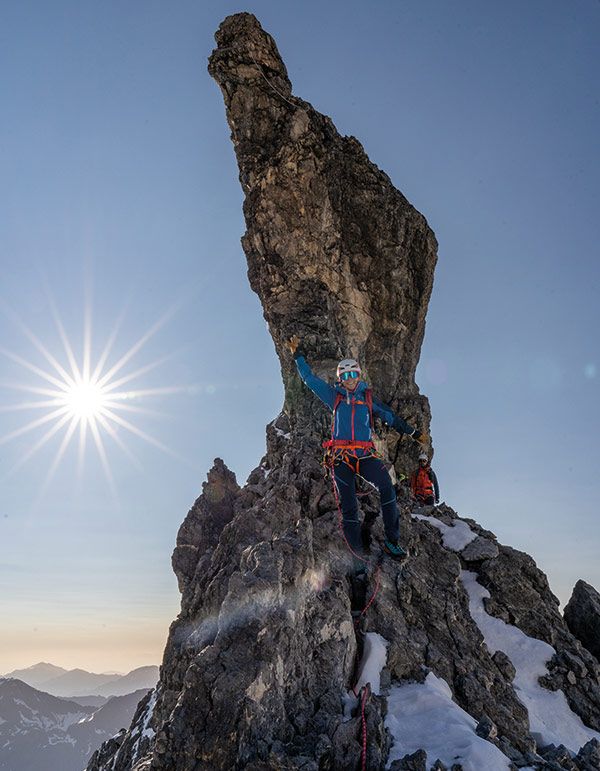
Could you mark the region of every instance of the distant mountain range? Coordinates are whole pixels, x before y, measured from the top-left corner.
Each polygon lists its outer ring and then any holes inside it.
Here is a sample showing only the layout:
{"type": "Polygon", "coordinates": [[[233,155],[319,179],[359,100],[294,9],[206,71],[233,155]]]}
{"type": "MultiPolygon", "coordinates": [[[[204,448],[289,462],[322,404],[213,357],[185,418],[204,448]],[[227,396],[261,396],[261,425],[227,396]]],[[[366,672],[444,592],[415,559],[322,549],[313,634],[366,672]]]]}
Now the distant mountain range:
{"type": "Polygon", "coordinates": [[[82,705],[74,701],[44,693],[17,679],[0,679],[0,771],[80,771],[100,744],[131,723],[136,707],[149,689],[141,689],[127,695],[110,698],[100,707],[82,705]]]}
{"type": "MultiPolygon", "coordinates": [[[[112,673],[95,674],[81,669],[68,670],[45,662],[41,662],[26,669],[22,669],[7,673],[4,677],[17,679],[36,689],[55,696],[68,698],[101,696],[107,698],[113,696],[125,695],[142,688],[147,689],[153,688],[158,679],[159,671],[157,666],[146,666],[138,668],[124,675],[116,675],[112,673]]],[[[90,704],[89,698],[85,703],[90,704]]]]}

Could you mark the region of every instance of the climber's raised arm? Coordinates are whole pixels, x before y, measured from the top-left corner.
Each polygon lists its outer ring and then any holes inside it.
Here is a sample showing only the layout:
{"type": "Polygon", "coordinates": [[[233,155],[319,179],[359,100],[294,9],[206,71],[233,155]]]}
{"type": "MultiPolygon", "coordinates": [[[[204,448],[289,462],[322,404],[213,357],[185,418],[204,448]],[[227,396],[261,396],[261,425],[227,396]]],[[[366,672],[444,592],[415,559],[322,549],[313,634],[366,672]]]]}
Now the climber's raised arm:
{"type": "Polygon", "coordinates": [[[333,410],[336,396],[335,389],[329,384],[313,373],[308,363],[302,354],[299,347],[299,339],[295,336],[287,343],[294,358],[298,372],[302,380],[326,406],[333,410]]]}

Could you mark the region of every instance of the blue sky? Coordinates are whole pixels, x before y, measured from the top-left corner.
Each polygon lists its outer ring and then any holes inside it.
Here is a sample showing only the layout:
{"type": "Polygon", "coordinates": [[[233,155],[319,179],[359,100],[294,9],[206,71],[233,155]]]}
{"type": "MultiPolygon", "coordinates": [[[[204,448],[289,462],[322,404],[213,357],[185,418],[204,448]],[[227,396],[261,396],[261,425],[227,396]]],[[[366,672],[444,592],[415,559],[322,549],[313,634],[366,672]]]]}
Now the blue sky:
{"type": "MultiPolygon", "coordinates": [[[[59,433],[13,474],[8,473],[44,434],[41,427],[0,444],[0,612],[12,622],[0,631],[0,673],[41,660],[102,671],[158,662],[179,598],[169,562],[177,531],[216,455],[222,457],[242,482],[264,453],[264,429],[283,403],[279,368],[258,301],[249,289],[240,238],[244,231],[241,191],[220,92],[205,70],[215,30],[228,13],[250,9],[276,39],[296,92],[333,119],[341,133],[357,135],[370,156],[427,218],[441,245],[417,384],[431,399],[436,468],[445,500],[463,515],[473,515],[504,542],[530,552],[563,602],[579,576],[599,588],[597,506],[600,353],[598,339],[599,53],[600,1],[421,2],[256,2],[244,8],[227,2],[55,2],[4,3],[0,11],[0,77],[4,136],[0,148],[0,259],[2,268],[0,346],[41,368],[50,366],[14,320],[14,312],[64,366],[66,360],[48,298],[53,297],[78,358],[82,358],[85,294],[93,305],[92,359],[98,358],[119,317],[123,316],[111,355],[113,364],[167,313],[168,318],[124,367],[121,375],[169,357],[131,383],[137,390],[179,386],[179,392],[146,397],[137,404],[163,414],[128,416],[139,428],[173,451],[173,456],[121,428],[118,435],[140,462],[137,467],[110,437],[104,437],[116,493],[110,490],[97,451],[88,443],[83,472],[78,475],[76,442],[69,446],[51,482],[43,485],[61,442],[59,433]]],[[[38,376],[4,355],[0,371],[0,408],[32,399],[13,385],[41,384],[38,376]]],[[[0,438],[44,413],[0,411],[0,438]]]]}

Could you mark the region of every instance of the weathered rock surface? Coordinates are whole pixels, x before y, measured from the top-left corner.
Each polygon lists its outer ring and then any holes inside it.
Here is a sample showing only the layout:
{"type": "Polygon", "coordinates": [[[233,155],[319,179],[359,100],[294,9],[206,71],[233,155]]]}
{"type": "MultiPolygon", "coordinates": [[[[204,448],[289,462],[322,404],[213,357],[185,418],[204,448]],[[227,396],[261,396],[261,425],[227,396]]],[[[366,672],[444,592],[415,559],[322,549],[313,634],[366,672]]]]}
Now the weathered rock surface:
{"type": "Polygon", "coordinates": [[[187,599],[186,589],[192,584],[193,589],[196,573],[202,575],[204,565],[217,545],[223,529],[233,518],[235,500],[240,490],[233,473],[228,470],[221,459],[216,459],[214,467],[209,473],[207,482],[203,484],[203,493],[197,500],[184,521],[177,536],[177,544],[172,557],[172,566],[177,577],[181,593],[187,599]]]}
{"type": "Polygon", "coordinates": [[[558,652],[548,664],[549,676],[541,678],[543,685],[551,690],[563,689],[571,708],[592,728],[600,732],[600,664],[581,644],[569,630],[560,614],[558,599],[551,593],[545,574],[539,570],[530,556],[506,546],[500,546],[500,552],[497,558],[482,562],[478,570],[479,581],[491,592],[491,597],[486,603],[486,611],[519,628],[529,636],[542,640],[553,646],[558,652]]]}
{"type": "Polygon", "coordinates": [[[570,630],[580,641],[589,652],[593,654],[596,659],[600,661],[600,593],[590,585],[580,579],[576,584],[571,597],[563,612],[566,623],[570,630]]]}
{"type": "Polygon", "coordinates": [[[474,540],[469,543],[461,552],[462,558],[467,562],[479,562],[485,559],[493,559],[497,557],[499,553],[498,545],[493,541],[478,535],[474,540]]]}
{"type": "MultiPolygon", "coordinates": [[[[360,359],[377,396],[414,424],[428,428],[430,407],[414,383],[436,258],[436,240],[425,220],[367,157],[357,139],[340,136],[329,119],[295,96],[274,42],[251,14],[239,14],[223,21],[208,68],[222,90],[244,193],[247,231],[243,241],[251,286],[259,294],[280,361],[285,388],[284,410],[267,428],[267,453],[242,488],[218,458],[178,535],[173,564],[182,594],[181,613],[171,626],[157,689],[113,752],[105,745],[88,771],[194,771],[218,769],[344,771],[361,767],[363,726],[360,710],[344,715],[344,698],[355,679],[356,655],[363,641],[353,626],[349,555],[339,534],[336,503],[320,466],[321,444],[330,417],[298,379],[285,342],[297,333],[316,372],[328,378],[339,358],[352,354],[360,359]]],[[[411,518],[412,503],[407,487],[398,485],[403,531],[411,556],[403,566],[384,561],[378,574],[379,590],[362,624],[390,641],[381,694],[366,701],[367,769],[385,768],[391,740],[385,728],[386,689],[408,680],[422,681],[429,670],[447,682],[457,703],[477,721],[497,747],[522,766],[535,759],[539,768],[557,768],[536,755],[527,712],[513,688],[515,668],[504,653],[491,656],[471,615],[460,569],[474,570],[491,594],[487,610],[558,648],[550,687],[563,687],[571,705],[592,726],[598,721],[598,670],[590,655],[566,628],[545,578],[529,556],[497,544],[494,535],[468,519],[478,541],[466,555],[449,550],[432,524],[411,518]]],[[[430,769],[436,760],[419,751],[392,764],[393,769],[430,769]]],[[[398,472],[415,466],[419,447],[404,439],[396,466],[398,472]]],[[[447,505],[430,512],[451,527],[458,515],[447,505]]],[[[368,519],[378,512],[376,496],[365,496],[360,505],[368,519]]],[[[585,769],[597,751],[592,745],[572,762],[585,769]]],[[[395,445],[397,436],[381,431],[384,458],[395,445]]],[[[380,520],[373,525],[374,557],[382,536],[380,520]]]]}
{"type": "Polygon", "coordinates": [[[357,356],[380,398],[424,428],[429,424],[428,400],[419,395],[414,379],[425,327],[425,317],[433,282],[437,242],[425,219],[392,184],[388,176],[371,163],[356,138],[340,136],[329,118],[317,112],[310,104],[293,95],[287,72],[274,43],[250,13],[227,18],[215,36],[218,44],[210,59],[209,70],[222,90],[245,197],[244,208],[247,230],[243,239],[250,283],[259,296],[281,365],[286,395],[286,410],[293,430],[313,433],[317,427],[316,415],[327,420],[320,404],[299,383],[286,342],[293,333],[299,335],[316,373],[329,375],[341,357],[357,356]]]}

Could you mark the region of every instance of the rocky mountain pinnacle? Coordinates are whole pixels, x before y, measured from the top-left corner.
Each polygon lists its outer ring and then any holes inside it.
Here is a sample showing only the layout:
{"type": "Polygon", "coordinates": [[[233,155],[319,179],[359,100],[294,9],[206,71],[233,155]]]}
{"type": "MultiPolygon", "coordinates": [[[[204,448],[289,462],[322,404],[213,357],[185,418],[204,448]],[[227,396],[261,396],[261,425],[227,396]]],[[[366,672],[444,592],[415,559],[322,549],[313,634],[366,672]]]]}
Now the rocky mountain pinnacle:
{"type": "MultiPolygon", "coordinates": [[[[357,139],[340,136],[330,119],[296,96],[274,42],[253,15],[243,13],[226,18],[219,28],[208,69],[222,91],[245,199],[246,232],[242,240],[251,287],[259,296],[280,363],[285,392],[283,411],[267,426],[267,452],[242,488],[219,458],[179,531],[172,562],[182,595],[181,612],[171,626],[156,690],[140,704],[131,727],[104,744],[88,764],[88,771],[248,769],[252,771],[452,768],[481,771],[505,768],[600,769],[600,663],[566,626],[546,578],[529,556],[498,543],[493,534],[445,505],[417,508],[401,475],[414,468],[420,447],[405,436],[396,450],[399,435],[378,426],[379,450],[393,468],[409,559],[402,564],[381,559],[382,522],[374,521],[367,587],[352,577],[352,561],[340,532],[336,501],[321,465],[321,440],[327,437],[330,415],[298,378],[286,341],[297,334],[316,374],[330,380],[340,357],[358,357],[377,397],[414,425],[428,431],[431,411],[414,382],[436,262],[436,240],[426,221],[368,158],[357,139]]],[[[378,513],[378,496],[365,490],[360,506],[369,522],[378,513]]]]}

